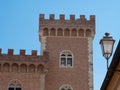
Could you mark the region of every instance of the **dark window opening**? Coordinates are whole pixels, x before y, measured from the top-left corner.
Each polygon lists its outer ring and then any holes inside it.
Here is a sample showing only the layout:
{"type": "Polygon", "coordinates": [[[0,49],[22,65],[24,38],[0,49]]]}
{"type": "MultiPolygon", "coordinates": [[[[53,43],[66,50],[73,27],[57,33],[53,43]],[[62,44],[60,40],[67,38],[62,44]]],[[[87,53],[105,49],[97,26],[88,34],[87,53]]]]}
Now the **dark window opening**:
{"type": "Polygon", "coordinates": [[[13,90],[15,89],[11,87],[7,90],[13,90]]]}
{"type": "Polygon", "coordinates": [[[7,90],[23,90],[21,88],[9,87],[9,89],[7,90]]]}
{"type": "Polygon", "coordinates": [[[72,58],[68,58],[67,61],[67,66],[72,66],[72,58]]]}
{"type": "Polygon", "coordinates": [[[61,64],[62,66],[66,66],[66,58],[61,58],[61,64]]]}

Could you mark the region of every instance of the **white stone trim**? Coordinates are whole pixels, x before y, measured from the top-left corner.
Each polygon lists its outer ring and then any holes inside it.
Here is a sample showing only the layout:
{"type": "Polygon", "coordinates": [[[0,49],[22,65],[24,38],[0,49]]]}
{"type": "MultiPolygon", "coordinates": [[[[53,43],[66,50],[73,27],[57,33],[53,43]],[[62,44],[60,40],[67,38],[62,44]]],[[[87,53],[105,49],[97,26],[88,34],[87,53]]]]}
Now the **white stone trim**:
{"type": "Polygon", "coordinates": [[[70,89],[73,90],[72,86],[68,84],[64,84],[58,89],[61,90],[63,88],[66,90],[70,89]]]}
{"type": "Polygon", "coordinates": [[[45,90],[45,74],[41,74],[40,77],[40,90],[45,90]]]}
{"type": "Polygon", "coordinates": [[[92,45],[93,47],[92,43],[93,39],[92,38],[88,38],[88,55],[89,53],[88,58],[88,80],[89,90],[93,90],[93,49],[92,45]]]}
{"type": "Polygon", "coordinates": [[[46,37],[42,36],[41,39],[41,51],[43,55],[43,51],[47,50],[46,49],[46,37]]]}
{"type": "MultiPolygon", "coordinates": [[[[10,88],[10,84],[12,84],[14,82],[16,82],[20,84],[22,86],[20,88],[23,90],[23,86],[21,81],[17,79],[13,79],[9,81],[7,89],[8,90],[9,86],[10,88]]],[[[16,89],[16,86],[15,87],[16,89]]]]}
{"type": "Polygon", "coordinates": [[[74,56],[72,52],[73,51],[68,50],[64,50],[60,52],[59,57],[59,67],[62,68],[73,68],[74,64],[74,56]],[[72,56],[72,66],[67,66],[69,65],[65,66],[62,66],[61,63],[61,55],[64,53],[70,53],[72,56]]]}

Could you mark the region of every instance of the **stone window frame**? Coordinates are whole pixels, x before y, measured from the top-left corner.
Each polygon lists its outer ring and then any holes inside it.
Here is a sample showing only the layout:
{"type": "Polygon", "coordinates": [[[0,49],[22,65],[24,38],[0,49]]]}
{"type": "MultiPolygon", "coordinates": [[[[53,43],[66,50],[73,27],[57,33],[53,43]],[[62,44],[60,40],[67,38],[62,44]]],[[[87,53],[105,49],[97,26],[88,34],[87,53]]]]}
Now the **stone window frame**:
{"type": "Polygon", "coordinates": [[[13,79],[15,80],[11,80],[8,85],[7,90],[11,90],[8,88],[14,88],[14,90],[16,90],[16,88],[21,88],[19,89],[24,90],[22,89],[22,85],[20,81],[21,80],[13,79]]]}
{"type": "Polygon", "coordinates": [[[69,50],[64,50],[60,52],[59,61],[59,67],[62,68],[73,68],[74,64],[73,61],[74,63],[74,58],[73,53],[69,50]],[[65,64],[67,65],[63,65],[61,64],[62,60],[61,62],[62,58],[65,58],[65,64]],[[69,59],[72,59],[71,62],[72,60],[71,64],[73,65],[68,65],[68,61],[69,59]],[[64,55],[64,56],[63,57],[63,55],[64,55]]]}
{"type": "Polygon", "coordinates": [[[73,90],[72,86],[68,84],[66,84],[62,85],[59,89],[60,90],[73,90]]]}

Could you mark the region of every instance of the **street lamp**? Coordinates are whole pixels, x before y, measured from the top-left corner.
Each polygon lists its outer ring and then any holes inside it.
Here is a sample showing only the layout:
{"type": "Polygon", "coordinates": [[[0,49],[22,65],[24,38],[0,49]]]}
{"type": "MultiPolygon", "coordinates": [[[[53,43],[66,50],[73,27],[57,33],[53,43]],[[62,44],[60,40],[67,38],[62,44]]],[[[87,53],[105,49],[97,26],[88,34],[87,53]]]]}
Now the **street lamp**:
{"type": "Polygon", "coordinates": [[[113,50],[114,42],[116,41],[111,37],[113,36],[109,36],[110,34],[109,33],[105,33],[105,37],[104,35],[103,37],[100,41],[101,49],[102,49],[102,53],[105,58],[107,61],[107,68],[108,70],[108,66],[109,62],[108,61],[112,54],[113,50]]]}

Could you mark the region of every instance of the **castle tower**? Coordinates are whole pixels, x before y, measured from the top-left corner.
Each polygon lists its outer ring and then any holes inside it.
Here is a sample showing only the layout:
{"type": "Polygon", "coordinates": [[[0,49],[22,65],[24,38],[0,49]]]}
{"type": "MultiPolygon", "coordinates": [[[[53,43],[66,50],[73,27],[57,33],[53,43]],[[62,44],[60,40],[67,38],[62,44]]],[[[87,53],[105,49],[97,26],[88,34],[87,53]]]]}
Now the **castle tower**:
{"type": "Polygon", "coordinates": [[[60,18],[56,20],[54,14],[50,14],[49,19],[44,18],[44,14],[40,14],[39,21],[40,21],[39,26],[39,36],[42,47],[42,52],[46,50],[49,54],[48,68],[48,72],[46,76],[45,86],[45,90],[93,90],[93,57],[92,59],[93,54],[92,43],[95,33],[95,16],[93,15],[90,16],[90,20],[87,20],[84,15],[80,15],[80,18],[76,19],[74,15],[70,15],[70,19],[68,20],[66,20],[64,15],[60,15],[60,18]]]}

